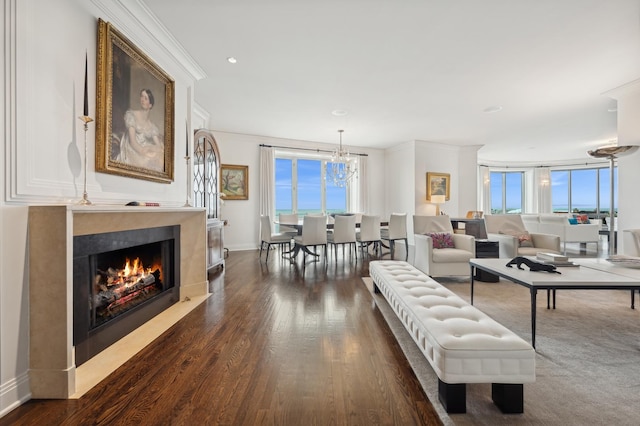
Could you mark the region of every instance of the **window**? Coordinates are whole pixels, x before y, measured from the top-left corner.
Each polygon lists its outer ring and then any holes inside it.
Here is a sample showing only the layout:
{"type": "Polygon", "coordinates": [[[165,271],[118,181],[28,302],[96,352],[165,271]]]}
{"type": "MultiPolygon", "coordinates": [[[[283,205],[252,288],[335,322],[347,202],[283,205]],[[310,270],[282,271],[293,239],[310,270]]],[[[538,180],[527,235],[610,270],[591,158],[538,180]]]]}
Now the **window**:
{"type": "Polygon", "coordinates": [[[490,172],[490,179],[491,203],[491,214],[517,214],[521,213],[523,208],[524,190],[524,185],[523,172],[490,172]]]}
{"type": "MultiPolygon", "coordinates": [[[[551,170],[551,178],[552,208],[554,212],[579,212],[595,215],[608,215],[610,210],[610,173],[609,168],[594,168],[592,169],[551,170]]],[[[614,185],[617,185],[617,167],[614,167],[614,185]]],[[[617,199],[614,199],[614,209],[617,204],[617,199]]]]}
{"type": "Polygon", "coordinates": [[[327,169],[331,163],[325,159],[296,157],[291,155],[285,156],[276,154],[275,177],[276,186],[275,191],[275,202],[276,216],[280,213],[296,213],[301,216],[308,213],[343,213],[349,211],[349,186],[341,188],[336,186],[331,182],[327,182],[325,178],[327,169]]]}

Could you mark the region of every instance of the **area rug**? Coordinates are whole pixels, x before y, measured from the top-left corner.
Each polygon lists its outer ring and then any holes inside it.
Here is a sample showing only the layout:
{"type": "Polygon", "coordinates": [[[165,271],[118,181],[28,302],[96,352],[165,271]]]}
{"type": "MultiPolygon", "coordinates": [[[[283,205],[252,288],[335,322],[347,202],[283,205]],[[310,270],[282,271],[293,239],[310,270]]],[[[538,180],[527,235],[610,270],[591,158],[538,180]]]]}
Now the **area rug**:
{"type": "MultiPolygon", "coordinates": [[[[447,415],[437,397],[437,377],[382,295],[372,293],[372,279],[367,277],[363,281],[398,341],[419,380],[445,425],[606,425],[640,425],[640,329],[640,309],[630,309],[630,291],[557,291],[557,308],[546,310],[546,298],[542,292],[538,298],[536,344],[536,383],[524,384],[524,414],[504,415],[492,404],[490,384],[467,384],[467,413],[447,415]]],[[[475,282],[474,306],[530,342],[530,291],[521,286],[502,280],[496,283],[475,282]]],[[[469,302],[470,286],[468,280],[444,279],[438,281],[469,302]]]]}

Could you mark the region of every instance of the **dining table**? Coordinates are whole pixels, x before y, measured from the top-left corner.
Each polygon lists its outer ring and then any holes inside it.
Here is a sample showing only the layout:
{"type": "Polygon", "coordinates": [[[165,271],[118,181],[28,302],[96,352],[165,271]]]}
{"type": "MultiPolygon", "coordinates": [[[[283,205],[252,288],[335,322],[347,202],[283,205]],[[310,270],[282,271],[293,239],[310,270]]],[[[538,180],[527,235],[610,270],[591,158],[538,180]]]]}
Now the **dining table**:
{"type": "MultiPolygon", "coordinates": [[[[283,252],[281,256],[286,257],[293,261],[297,256],[301,250],[310,255],[317,257],[320,255],[312,251],[306,246],[302,246],[296,243],[294,243],[293,249],[283,252]]],[[[274,221],[275,225],[280,225],[296,229],[298,235],[302,235],[303,227],[303,220],[301,219],[296,223],[282,223],[279,221],[274,221]]],[[[330,222],[327,222],[327,230],[330,230],[334,228],[334,223],[330,222]]],[[[390,223],[387,221],[381,221],[380,224],[381,227],[387,227],[390,223]]],[[[360,222],[356,222],[356,228],[360,228],[361,224],[360,222]]],[[[387,246],[384,247],[388,248],[387,246]]]]}

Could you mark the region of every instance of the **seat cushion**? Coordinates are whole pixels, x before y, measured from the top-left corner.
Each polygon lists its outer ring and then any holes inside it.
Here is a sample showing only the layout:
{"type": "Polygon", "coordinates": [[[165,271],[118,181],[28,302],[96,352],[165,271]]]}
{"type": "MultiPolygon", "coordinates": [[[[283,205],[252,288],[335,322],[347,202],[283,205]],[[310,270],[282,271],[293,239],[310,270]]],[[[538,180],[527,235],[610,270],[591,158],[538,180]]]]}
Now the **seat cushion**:
{"type": "Polygon", "coordinates": [[[441,249],[433,250],[432,260],[436,263],[456,263],[467,262],[473,257],[471,252],[464,250],[453,248],[445,248],[441,249]]]}

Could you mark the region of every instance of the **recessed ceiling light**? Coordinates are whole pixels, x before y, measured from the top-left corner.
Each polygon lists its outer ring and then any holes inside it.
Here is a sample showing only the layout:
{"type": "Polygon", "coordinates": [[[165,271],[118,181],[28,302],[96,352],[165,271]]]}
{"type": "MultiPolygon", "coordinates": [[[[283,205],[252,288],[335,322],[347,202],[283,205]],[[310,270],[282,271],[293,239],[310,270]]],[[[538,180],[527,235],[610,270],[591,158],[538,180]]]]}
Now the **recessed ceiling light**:
{"type": "Polygon", "coordinates": [[[333,112],[332,110],[332,115],[337,116],[344,116],[348,114],[347,111],[343,110],[334,110],[333,112]]]}
{"type": "Polygon", "coordinates": [[[237,59],[234,57],[229,57],[228,56],[227,61],[232,64],[236,64],[237,63],[237,59]]]}
{"type": "Polygon", "coordinates": [[[498,112],[502,110],[502,106],[489,106],[482,111],[485,113],[494,113],[498,112]]]}

